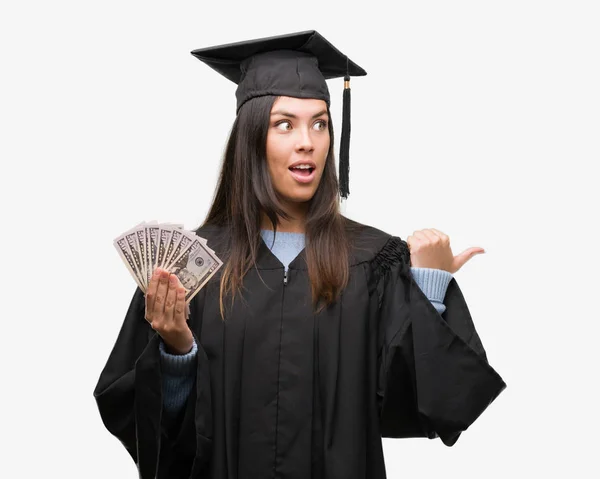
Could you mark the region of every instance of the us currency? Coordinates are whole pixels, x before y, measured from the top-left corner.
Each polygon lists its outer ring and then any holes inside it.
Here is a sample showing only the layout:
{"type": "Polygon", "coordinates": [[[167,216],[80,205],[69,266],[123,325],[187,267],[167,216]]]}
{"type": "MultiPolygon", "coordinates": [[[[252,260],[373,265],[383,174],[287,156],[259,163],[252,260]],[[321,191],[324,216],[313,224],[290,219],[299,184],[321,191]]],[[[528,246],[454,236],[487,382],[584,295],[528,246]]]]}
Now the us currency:
{"type": "Polygon", "coordinates": [[[147,287],[147,285],[144,280],[143,273],[141,254],[139,245],[137,235],[135,231],[125,234],[125,239],[130,250],[131,254],[136,270],[136,272],[142,283],[142,290],[145,291],[147,287]]]}
{"type": "Polygon", "coordinates": [[[150,278],[156,266],[157,262],[158,248],[159,241],[160,225],[151,225],[147,227],[147,234],[148,250],[149,252],[148,257],[149,273],[147,277],[148,283],[149,285],[150,278]]]}
{"type": "Polygon", "coordinates": [[[123,260],[126,266],[142,291],[145,291],[145,289],[137,271],[131,252],[124,237],[119,238],[115,239],[114,244],[120,256],[123,260]]]}
{"type": "Polygon", "coordinates": [[[172,262],[169,271],[177,276],[186,291],[185,300],[187,304],[195,295],[217,271],[223,265],[217,256],[207,249],[202,241],[198,238],[172,262]]]}
{"type": "Polygon", "coordinates": [[[169,270],[172,264],[174,259],[178,258],[187,248],[191,246],[195,239],[191,236],[193,235],[189,233],[182,232],[182,236],[167,262],[164,267],[165,269],[169,270]]]}
{"type": "Polygon", "coordinates": [[[147,289],[149,282],[147,282],[147,266],[146,243],[146,239],[145,226],[142,225],[134,230],[136,236],[138,241],[140,261],[142,270],[141,272],[144,283],[147,289]]]}
{"type": "Polygon", "coordinates": [[[163,264],[166,253],[166,249],[169,243],[173,230],[169,228],[165,228],[161,226],[159,233],[159,240],[157,252],[157,260],[156,267],[160,267],[163,264]]]}
{"type": "Polygon", "coordinates": [[[160,267],[166,269],[171,260],[171,256],[179,243],[182,237],[184,236],[181,230],[174,229],[171,236],[168,244],[166,247],[165,257],[163,258],[163,262],[160,267]]]}
{"type": "Polygon", "coordinates": [[[153,266],[151,262],[152,253],[151,248],[152,247],[151,240],[151,228],[158,226],[156,221],[150,221],[152,222],[143,223],[141,227],[137,228],[142,232],[137,234],[139,238],[141,234],[140,242],[144,242],[143,252],[144,280],[147,286],[149,284],[150,280],[153,270],[153,266]]]}
{"type": "Polygon", "coordinates": [[[184,230],[182,224],[166,223],[159,223],[154,221],[141,223],[121,235],[114,240],[114,245],[127,268],[142,291],[146,292],[153,272],[156,267],[161,267],[172,273],[176,273],[186,290],[186,302],[189,302],[192,298],[216,272],[221,267],[222,263],[212,249],[208,247],[207,240],[198,236],[195,232],[184,230]]]}

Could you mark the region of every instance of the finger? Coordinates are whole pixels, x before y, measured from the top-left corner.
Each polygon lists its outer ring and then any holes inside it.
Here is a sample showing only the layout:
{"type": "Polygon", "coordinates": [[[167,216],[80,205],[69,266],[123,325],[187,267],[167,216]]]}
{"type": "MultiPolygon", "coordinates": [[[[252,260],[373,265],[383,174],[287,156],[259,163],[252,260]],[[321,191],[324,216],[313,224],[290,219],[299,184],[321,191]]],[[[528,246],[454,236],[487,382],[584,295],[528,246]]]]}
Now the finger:
{"type": "Polygon", "coordinates": [[[478,254],[486,253],[484,249],[479,247],[472,247],[465,250],[456,256],[454,257],[456,258],[460,258],[465,261],[478,254]]]}
{"type": "Polygon", "coordinates": [[[412,253],[412,251],[417,249],[419,243],[419,239],[412,235],[409,235],[406,240],[409,251],[412,253]]]}
{"type": "MultiPolygon", "coordinates": [[[[185,320],[187,321],[189,319],[190,313],[190,304],[188,303],[186,303],[185,320]]],[[[184,294],[184,302],[185,300],[185,292],[184,294]]]]}
{"type": "Polygon", "coordinates": [[[415,231],[413,234],[415,238],[415,243],[423,243],[428,244],[430,240],[428,236],[424,234],[423,230],[419,230],[421,231],[415,231]]]}
{"type": "Polygon", "coordinates": [[[185,293],[185,289],[180,286],[176,288],[176,301],[174,315],[174,322],[178,324],[183,324],[186,322],[185,311],[186,313],[185,293]]]}
{"type": "Polygon", "coordinates": [[[166,297],[164,311],[164,317],[165,323],[172,323],[174,318],[173,313],[177,299],[177,278],[175,274],[170,274],[169,278],[169,282],[168,291],[166,297]]]}
{"type": "Polygon", "coordinates": [[[453,268],[457,271],[469,260],[476,254],[483,253],[485,251],[481,248],[469,248],[458,255],[454,257],[453,264],[453,268]]]}
{"type": "Polygon", "coordinates": [[[426,238],[428,243],[431,244],[435,244],[439,242],[441,240],[439,236],[431,231],[431,229],[425,229],[421,231],[422,235],[426,238]]]}
{"type": "Polygon", "coordinates": [[[162,269],[158,267],[154,269],[147,291],[148,292],[155,291],[157,288],[161,272],[163,271],[162,269]]]}
{"type": "Polygon", "coordinates": [[[431,231],[438,236],[443,240],[449,242],[449,236],[440,231],[434,228],[431,228],[431,231]]]}
{"type": "Polygon", "coordinates": [[[145,307],[146,305],[145,318],[150,321],[151,321],[154,305],[160,272],[160,268],[156,268],[153,273],[145,296],[145,307]]]}
{"type": "Polygon", "coordinates": [[[156,314],[161,315],[164,313],[164,308],[166,297],[168,290],[169,273],[165,270],[161,270],[160,277],[158,283],[156,295],[153,312],[152,315],[156,314]]]}

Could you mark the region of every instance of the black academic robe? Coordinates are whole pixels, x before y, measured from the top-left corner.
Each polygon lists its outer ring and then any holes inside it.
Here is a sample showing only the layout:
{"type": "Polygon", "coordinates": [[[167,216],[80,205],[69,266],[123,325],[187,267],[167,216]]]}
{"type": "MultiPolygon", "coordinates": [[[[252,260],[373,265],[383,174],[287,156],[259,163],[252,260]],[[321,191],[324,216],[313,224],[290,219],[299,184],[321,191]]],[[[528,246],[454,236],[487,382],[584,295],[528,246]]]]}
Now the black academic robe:
{"type": "MultiPolygon", "coordinates": [[[[360,229],[353,233],[349,283],[340,300],[317,315],[313,313],[304,250],[290,263],[285,284],[283,266],[261,238],[256,267],[244,279],[244,289],[223,323],[219,313],[218,274],[191,300],[189,324],[199,345],[195,386],[180,417],[173,426],[162,414],[159,338],[144,318],[144,294],[136,290],[115,344],[94,392],[101,417],[108,430],[121,441],[137,465],[141,478],[284,479],[378,479],[386,477],[381,438],[439,438],[446,446],[453,446],[462,432],[474,422],[507,385],[490,365],[455,277],[450,281],[444,301],[446,310],[440,315],[410,275],[410,254],[405,241],[377,229],[346,220],[360,229]]],[[[205,226],[196,231],[219,256],[227,234],[222,227],[205,226]]]]}

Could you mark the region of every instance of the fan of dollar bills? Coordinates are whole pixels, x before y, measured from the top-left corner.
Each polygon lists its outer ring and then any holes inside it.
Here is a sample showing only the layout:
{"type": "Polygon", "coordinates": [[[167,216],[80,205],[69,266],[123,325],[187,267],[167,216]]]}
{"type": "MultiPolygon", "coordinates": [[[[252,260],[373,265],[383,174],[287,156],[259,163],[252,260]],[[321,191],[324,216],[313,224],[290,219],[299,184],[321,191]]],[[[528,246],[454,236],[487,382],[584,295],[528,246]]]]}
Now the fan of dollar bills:
{"type": "Polygon", "coordinates": [[[140,288],[145,294],[155,267],[159,267],[177,275],[181,283],[186,290],[186,304],[190,301],[194,296],[216,272],[221,267],[222,262],[208,246],[206,240],[189,231],[184,230],[181,224],[143,222],[122,234],[114,240],[114,245],[125,264],[140,288]]]}

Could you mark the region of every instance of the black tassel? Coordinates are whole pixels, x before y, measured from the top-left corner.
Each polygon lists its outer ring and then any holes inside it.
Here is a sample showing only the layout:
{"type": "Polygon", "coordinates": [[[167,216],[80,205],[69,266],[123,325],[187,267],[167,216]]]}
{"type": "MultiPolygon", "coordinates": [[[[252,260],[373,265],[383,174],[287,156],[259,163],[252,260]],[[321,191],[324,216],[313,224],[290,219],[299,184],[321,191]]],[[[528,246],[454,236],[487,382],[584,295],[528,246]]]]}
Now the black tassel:
{"type": "Polygon", "coordinates": [[[344,78],[343,105],[342,118],[342,128],[339,159],[339,178],[340,194],[343,198],[347,198],[349,194],[349,156],[350,134],[351,127],[350,120],[350,76],[346,75],[344,78]]]}

